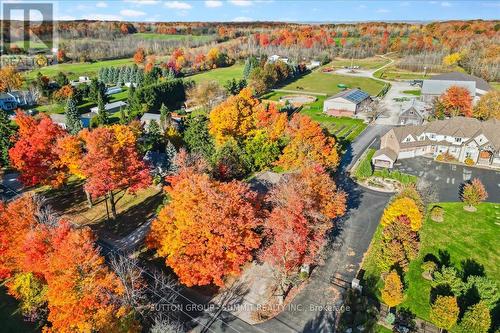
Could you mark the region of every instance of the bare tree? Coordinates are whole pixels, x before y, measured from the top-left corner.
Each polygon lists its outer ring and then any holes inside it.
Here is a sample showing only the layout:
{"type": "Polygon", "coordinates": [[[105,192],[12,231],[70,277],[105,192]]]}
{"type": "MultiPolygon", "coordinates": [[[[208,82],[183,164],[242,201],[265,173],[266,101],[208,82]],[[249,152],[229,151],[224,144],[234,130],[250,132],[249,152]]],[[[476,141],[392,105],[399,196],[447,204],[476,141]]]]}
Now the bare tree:
{"type": "Polygon", "coordinates": [[[387,115],[388,111],[388,110],[384,103],[380,99],[376,99],[370,103],[363,106],[361,110],[364,115],[368,118],[370,122],[372,122],[379,118],[379,117],[387,115]]]}
{"type": "Polygon", "coordinates": [[[201,107],[210,110],[225,99],[227,95],[226,91],[215,81],[206,81],[195,85],[187,91],[187,96],[188,98],[187,103],[189,107],[201,107]]]}
{"type": "Polygon", "coordinates": [[[139,313],[143,314],[145,310],[149,308],[146,292],[146,284],[142,276],[144,272],[142,268],[138,266],[136,258],[130,258],[120,255],[113,255],[110,259],[110,266],[120,280],[124,288],[124,292],[119,301],[124,305],[126,305],[132,308],[139,313]]]}
{"type": "Polygon", "coordinates": [[[185,330],[181,323],[173,321],[167,318],[161,317],[163,316],[159,316],[154,319],[154,322],[150,329],[150,333],[175,333],[184,332],[185,330]]]}
{"type": "Polygon", "coordinates": [[[428,181],[421,179],[417,182],[417,190],[419,193],[426,208],[432,203],[435,203],[439,201],[439,195],[432,183],[428,181]]]}

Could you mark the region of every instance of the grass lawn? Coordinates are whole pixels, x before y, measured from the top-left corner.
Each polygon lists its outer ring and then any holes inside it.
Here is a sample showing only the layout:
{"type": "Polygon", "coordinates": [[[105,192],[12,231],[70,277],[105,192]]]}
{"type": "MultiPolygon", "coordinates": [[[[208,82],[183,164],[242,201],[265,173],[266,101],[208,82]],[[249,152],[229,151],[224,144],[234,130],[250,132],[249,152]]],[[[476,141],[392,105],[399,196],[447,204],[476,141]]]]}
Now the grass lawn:
{"type": "Polygon", "coordinates": [[[187,80],[193,80],[197,83],[205,81],[215,81],[222,85],[229,80],[235,79],[239,79],[243,78],[243,74],[244,64],[235,64],[229,67],[219,68],[207,71],[201,73],[186,77],[187,80]]]}
{"type": "Polygon", "coordinates": [[[433,76],[428,73],[425,77],[422,72],[413,72],[400,70],[391,66],[385,68],[375,72],[374,76],[381,79],[392,80],[396,80],[400,79],[404,80],[421,79],[425,79],[433,76]]]}
{"type": "Polygon", "coordinates": [[[489,83],[492,87],[493,88],[496,90],[500,90],[500,82],[489,82],[489,83]]]}
{"type": "MultiPolygon", "coordinates": [[[[353,141],[367,126],[362,120],[345,117],[334,117],[327,115],[322,112],[325,98],[324,96],[313,96],[318,99],[314,102],[303,106],[300,112],[309,116],[314,120],[320,123],[322,127],[326,129],[332,135],[333,135],[343,144],[353,141]]],[[[262,96],[262,100],[267,100],[278,101],[280,97],[291,94],[289,93],[278,92],[274,91],[262,96]]]]}
{"type": "Polygon", "coordinates": [[[381,91],[385,83],[371,78],[367,78],[350,76],[339,75],[331,73],[324,73],[320,70],[316,70],[311,73],[305,75],[278,89],[291,90],[301,92],[308,92],[323,93],[329,96],[333,95],[343,90],[336,85],[340,84],[344,84],[351,88],[356,88],[358,87],[372,95],[376,95],[381,91]]]}
{"type": "Polygon", "coordinates": [[[11,333],[23,333],[40,332],[40,330],[36,329],[35,325],[25,321],[22,315],[18,311],[18,302],[11,296],[6,293],[6,289],[4,287],[0,287],[0,315],[1,331],[11,333]]]}
{"type": "Polygon", "coordinates": [[[371,164],[371,160],[376,150],[372,148],[369,148],[366,153],[365,157],[363,159],[358,165],[354,173],[354,176],[356,179],[363,180],[369,177],[373,174],[373,169],[371,164]]]}
{"type": "Polygon", "coordinates": [[[353,59],[351,62],[351,59],[337,58],[333,60],[327,65],[328,67],[332,66],[338,68],[342,68],[346,66],[351,66],[351,64],[354,66],[358,66],[363,69],[375,69],[387,64],[389,60],[379,57],[368,57],[370,58],[358,59],[353,59]]]}
{"type": "Polygon", "coordinates": [[[66,63],[49,66],[27,72],[26,77],[29,81],[35,78],[38,72],[42,73],[44,75],[51,77],[55,76],[58,72],[62,72],[66,74],[69,79],[75,79],[79,76],[91,76],[95,75],[101,67],[118,67],[133,64],[133,58],[127,58],[125,59],[121,59],[98,61],[91,63],[66,63]]]}
{"type": "Polygon", "coordinates": [[[66,217],[75,224],[89,226],[98,233],[122,237],[127,235],[152,217],[158,207],[163,201],[163,191],[158,187],[154,186],[138,191],[135,195],[120,193],[115,193],[117,214],[116,220],[107,220],[106,203],[102,197],[95,201],[93,207],[89,209],[87,205],[86,197],[83,190],[83,183],[73,178],[65,188],[57,189],[49,189],[45,187],[39,190],[48,201],[49,204],[60,214],[66,217]]]}
{"type": "Polygon", "coordinates": [[[378,323],[375,327],[375,331],[373,332],[378,333],[392,333],[392,330],[389,329],[381,325],[378,325],[378,323]]]}
{"type": "Polygon", "coordinates": [[[420,96],[421,95],[421,91],[420,89],[417,89],[413,90],[406,90],[402,92],[405,94],[407,94],[416,96],[420,96]]]}
{"type": "MultiPolygon", "coordinates": [[[[442,257],[439,251],[446,251],[449,255],[451,264],[460,270],[462,261],[469,259],[473,260],[483,266],[486,276],[500,284],[500,250],[498,246],[498,234],[500,226],[494,223],[500,221],[500,217],[497,213],[500,209],[500,203],[483,203],[478,206],[477,212],[468,212],[463,209],[464,203],[440,203],[439,205],[445,209],[444,222],[437,223],[429,219],[426,220],[420,232],[421,246],[419,257],[410,263],[409,270],[405,275],[405,281],[407,285],[405,301],[399,306],[408,308],[419,317],[429,321],[430,304],[429,300],[431,288],[430,282],[423,278],[421,265],[425,256],[431,254],[438,258],[442,257]]],[[[376,284],[379,289],[383,285],[379,279],[380,272],[376,264],[376,254],[382,230],[380,225],[375,234],[368,252],[363,263],[363,268],[366,272],[364,277],[368,284],[368,289],[376,284]]],[[[378,289],[373,293],[380,298],[378,289]]]]}
{"type": "Polygon", "coordinates": [[[187,40],[200,41],[209,41],[214,39],[215,35],[193,35],[171,34],[148,33],[137,33],[132,35],[133,39],[134,38],[145,40],[166,40],[183,41],[187,40]]]}

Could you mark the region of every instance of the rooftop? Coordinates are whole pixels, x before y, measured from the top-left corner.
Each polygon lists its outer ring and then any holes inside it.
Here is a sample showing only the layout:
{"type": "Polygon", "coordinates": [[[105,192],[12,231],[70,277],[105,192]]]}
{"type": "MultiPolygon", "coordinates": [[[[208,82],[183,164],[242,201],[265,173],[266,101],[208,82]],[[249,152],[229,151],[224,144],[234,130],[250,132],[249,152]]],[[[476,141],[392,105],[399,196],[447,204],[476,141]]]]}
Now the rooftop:
{"type": "Polygon", "coordinates": [[[445,73],[433,76],[428,80],[430,80],[437,81],[435,80],[442,81],[471,81],[475,82],[477,88],[479,89],[488,91],[491,90],[491,86],[483,79],[475,76],[464,73],[458,72],[448,72],[450,73],[445,73]]]}
{"type": "Polygon", "coordinates": [[[360,103],[361,102],[370,97],[371,96],[367,93],[359,89],[355,88],[356,89],[351,89],[345,90],[334,95],[327,99],[332,99],[341,97],[356,104],[360,103]]]}

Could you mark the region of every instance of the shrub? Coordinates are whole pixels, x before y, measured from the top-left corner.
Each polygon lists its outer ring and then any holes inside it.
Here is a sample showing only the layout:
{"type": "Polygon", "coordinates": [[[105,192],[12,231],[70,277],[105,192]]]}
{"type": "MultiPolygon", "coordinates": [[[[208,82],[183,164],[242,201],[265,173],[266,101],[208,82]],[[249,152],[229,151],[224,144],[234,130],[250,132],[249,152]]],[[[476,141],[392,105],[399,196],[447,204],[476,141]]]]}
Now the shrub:
{"type": "Polygon", "coordinates": [[[431,210],[431,219],[436,222],[442,222],[444,218],[444,210],[442,207],[438,206],[434,206],[431,210]]]}
{"type": "Polygon", "coordinates": [[[470,158],[466,158],[464,161],[465,164],[470,166],[474,165],[474,161],[470,158]]]}
{"type": "Polygon", "coordinates": [[[483,184],[479,179],[475,178],[469,183],[464,186],[462,190],[461,197],[462,201],[468,205],[466,206],[473,207],[479,204],[480,202],[485,200],[488,196],[483,184]]]}
{"type": "Polygon", "coordinates": [[[432,280],[433,273],[435,272],[437,268],[437,264],[435,262],[431,261],[425,261],[421,266],[422,271],[423,269],[423,274],[424,278],[429,279],[427,280],[432,280]]]}
{"type": "Polygon", "coordinates": [[[386,323],[390,325],[392,325],[395,321],[395,317],[394,313],[390,312],[386,315],[385,319],[386,323]]]}

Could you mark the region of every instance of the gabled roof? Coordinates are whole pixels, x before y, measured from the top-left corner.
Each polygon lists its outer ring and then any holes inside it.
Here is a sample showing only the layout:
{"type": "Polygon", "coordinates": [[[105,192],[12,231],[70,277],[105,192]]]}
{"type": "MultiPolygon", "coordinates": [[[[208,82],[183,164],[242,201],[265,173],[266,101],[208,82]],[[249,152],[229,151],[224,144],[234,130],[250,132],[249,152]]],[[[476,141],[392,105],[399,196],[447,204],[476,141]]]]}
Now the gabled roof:
{"type": "Polygon", "coordinates": [[[429,80],[450,81],[473,81],[476,83],[476,87],[479,89],[488,91],[491,90],[491,86],[483,79],[482,78],[471,75],[465,73],[457,72],[448,72],[450,73],[445,73],[437,75],[432,76],[429,80]]]}
{"type": "Polygon", "coordinates": [[[428,79],[430,80],[424,80],[422,87],[421,92],[424,95],[428,94],[433,95],[440,95],[444,93],[448,89],[453,86],[458,86],[464,88],[468,90],[471,96],[476,96],[476,83],[472,81],[466,81],[444,80],[434,80],[428,79]]]}
{"type": "Polygon", "coordinates": [[[370,97],[371,96],[367,93],[359,89],[355,88],[356,89],[351,89],[345,90],[335,95],[334,95],[327,99],[329,100],[337,98],[343,98],[347,100],[356,104],[358,104],[370,97]]]}
{"type": "Polygon", "coordinates": [[[374,154],[372,158],[376,158],[381,156],[384,155],[391,159],[392,161],[396,161],[398,154],[389,148],[383,148],[378,150],[374,153],[374,154]]]}

